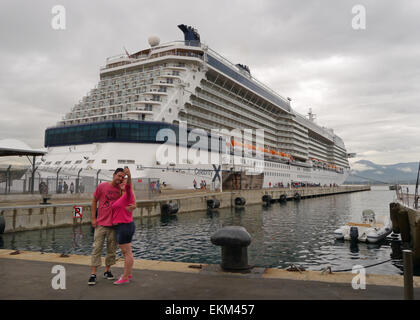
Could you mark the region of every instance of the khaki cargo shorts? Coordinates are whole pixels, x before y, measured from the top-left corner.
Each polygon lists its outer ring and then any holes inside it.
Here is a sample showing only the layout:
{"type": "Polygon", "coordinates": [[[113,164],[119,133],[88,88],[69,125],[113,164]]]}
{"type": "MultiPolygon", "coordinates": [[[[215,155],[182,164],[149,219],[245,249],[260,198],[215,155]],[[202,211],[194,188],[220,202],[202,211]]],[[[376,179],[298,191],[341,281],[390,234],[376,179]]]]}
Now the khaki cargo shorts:
{"type": "Polygon", "coordinates": [[[91,266],[97,266],[95,267],[101,266],[101,257],[105,240],[105,238],[107,242],[106,247],[106,252],[105,265],[108,266],[114,265],[116,262],[116,257],[117,243],[116,234],[114,228],[110,227],[97,225],[95,229],[94,236],[93,250],[91,260],[91,266]]]}

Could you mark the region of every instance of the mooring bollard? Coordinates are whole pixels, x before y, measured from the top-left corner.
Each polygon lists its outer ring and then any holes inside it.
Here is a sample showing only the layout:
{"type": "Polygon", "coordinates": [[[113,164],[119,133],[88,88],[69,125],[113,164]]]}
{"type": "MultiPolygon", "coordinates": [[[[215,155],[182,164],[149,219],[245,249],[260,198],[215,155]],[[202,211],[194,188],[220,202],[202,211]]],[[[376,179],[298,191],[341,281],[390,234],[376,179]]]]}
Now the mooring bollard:
{"type": "Polygon", "coordinates": [[[170,203],[163,204],[161,207],[161,214],[164,215],[176,214],[178,212],[179,208],[178,204],[175,202],[168,202],[170,203]]]}
{"type": "Polygon", "coordinates": [[[39,204],[43,205],[47,205],[52,204],[47,201],[51,199],[51,195],[45,194],[43,194],[41,198],[42,198],[42,202],[39,204]]]}
{"type": "Polygon", "coordinates": [[[5,220],[3,215],[0,215],[0,234],[3,234],[5,229],[5,220]]]}
{"type": "Polygon", "coordinates": [[[263,203],[270,204],[272,202],[272,198],[271,195],[268,195],[266,194],[262,196],[262,201],[263,203]]]}
{"type": "Polygon", "coordinates": [[[245,206],[246,202],[245,198],[241,197],[237,197],[236,199],[235,197],[235,206],[240,207],[245,206]]]}
{"type": "Polygon", "coordinates": [[[214,245],[221,246],[222,256],[222,260],[221,265],[222,269],[227,270],[246,270],[251,268],[248,264],[248,259],[247,248],[251,242],[251,236],[244,227],[238,226],[227,226],[229,227],[224,227],[215,232],[211,237],[211,241],[214,245]]]}
{"type": "Polygon", "coordinates": [[[413,292],[413,266],[412,251],[410,250],[403,250],[403,254],[404,286],[404,299],[407,300],[412,300],[414,299],[413,292]]]}
{"type": "Polygon", "coordinates": [[[287,200],[287,194],[284,194],[280,195],[280,197],[278,201],[282,203],[286,202],[287,200]]]}
{"type": "Polygon", "coordinates": [[[217,199],[210,199],[208,200],[207,201],[207,207],[208,209],[212,209],[219,208],[220,206],[220,201],[217,199]]]}

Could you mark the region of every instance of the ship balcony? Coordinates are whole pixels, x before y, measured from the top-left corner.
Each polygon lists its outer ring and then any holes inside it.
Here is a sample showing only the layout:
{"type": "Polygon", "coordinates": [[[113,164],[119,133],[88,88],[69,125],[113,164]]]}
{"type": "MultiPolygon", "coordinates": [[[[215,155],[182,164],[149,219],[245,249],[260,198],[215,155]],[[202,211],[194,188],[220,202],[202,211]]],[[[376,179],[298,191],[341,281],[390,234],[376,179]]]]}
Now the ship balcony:
{"type": "Polygon", "coordinates": [[[122,113],[125,114],[146,114],[153,115],[154,113],[155,112],[148,110],[139,109],[135,110],[130,110],[122,113]]]}
{"type": "Polygon", "coordinates": [[[140,58],[133,58],[128,61],[124,61],[113,63],[108,63],[104,66],[100,66],[100,74],[103,74],[117,70],[122,70],[129,67],[133,67],[144,64],[145,60],[152,61],[150,60],[159,61],[164,61],[170,59],[178,59],[182,61],[189,61],[193,60],[201,62],[204,60],[202,55],[192,53],[188,54],[181,52],[174,53],[172,52],[162,52],[153,55],[140,58]]]}
{"type": "MultiPolygon", "coordinates": [[[[196,95],[198,99],[204,100],[205,101],[222,107],[222,108],[234,113],[238,112],[235,108],[210,97],[207,96],[200,93],[197,93],[196,95]]],[[[259,122],[262,125],[268,126],[270,124],[266,122],[262,119],[250,113],[246,113],[246,117],[249,119],[244,119],[240,122],[243,122],[251,127],[255,126],[255,124],[259,122]]],[[[192,104],[196,105],[204,109],[208,109],[208,106],[205,105],[200,102],[193,101],[192,104]]],[[[232,115],[223,111],[218,111],[218,114],[228,118],[232,116],[232,115]]],[[[266,132],[268,132],[274,135],[275,134],[273,129],[270,129],[266,128],[266,132]]],[[[275,127],[273,126],[271,125],[271,127],[275,127]]]]}
{"type": "Polygon", "coordinates": [[[169,94],[165,91],[160,91],[151,89],[151,90],[144,92],[143,93],[144,95],[148,94],[146,95],[165,95],[169,94]]]}
{"type": "Polygon", "coordinates": [[[152,85],[165,85],[167,87],[172,87],[176,86],[172,83],[168,83],[165,81],[160,80],[159,82],[153,82],[152,85]]]}
{"type": "Polygon", "coordinates": [[[144,99],[134,102],[135,105],[144,104],[153,104],[160,105],[162,101],[151,100],[147,99],[144,99]]]}
{"type": "Polygon", "coordinates": [[[157,78],[174,78],[181,79],[181,76],[179,75],[169,74],[171,73],[167,74],[163,73],[163,74],[157,76],[157,78]]]}
{"type": "Polygon", "coordinates": [[[165,66],[167,67],[163,67],[163,70],[169,69],[170,70],[183,71],[187,71],[187,68],[186,67],[172,66],[165,66]]]}
{"type": "Polygon", "coordinates": [[[114,110],[110,110],[107,112],[96,113],[88,114],[74,115],[76,116],[65,119],[66,120],[82,121],[86,120],[91,119],[94,121],[98,118],[99,118],[103,117],[104,119],[110,116],[119,115],[125,113],[136,113],[153,114],[153,111],[146,110],[143,108],[136,107],[131,109],[123,110],[120,109],[115,111],[114,110]]]}

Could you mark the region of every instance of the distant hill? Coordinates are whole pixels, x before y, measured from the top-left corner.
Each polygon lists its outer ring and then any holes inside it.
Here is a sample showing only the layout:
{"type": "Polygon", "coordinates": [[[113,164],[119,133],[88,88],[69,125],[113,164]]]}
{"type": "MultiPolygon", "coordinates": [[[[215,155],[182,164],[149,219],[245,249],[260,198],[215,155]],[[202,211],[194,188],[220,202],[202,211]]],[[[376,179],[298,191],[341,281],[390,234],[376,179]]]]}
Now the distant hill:
{"type": "Polygon", "coordinates": [[[364,183],[368,182],[375,183],[379,183],[383,182],[388,183],[411,184],[416,183],[417,173],[419,165],[419,162],[400,163],[389,165],[379,165],[367,160],[359,160],[351,165],[351,174],[345,182],[346,183],[364,183]]]}

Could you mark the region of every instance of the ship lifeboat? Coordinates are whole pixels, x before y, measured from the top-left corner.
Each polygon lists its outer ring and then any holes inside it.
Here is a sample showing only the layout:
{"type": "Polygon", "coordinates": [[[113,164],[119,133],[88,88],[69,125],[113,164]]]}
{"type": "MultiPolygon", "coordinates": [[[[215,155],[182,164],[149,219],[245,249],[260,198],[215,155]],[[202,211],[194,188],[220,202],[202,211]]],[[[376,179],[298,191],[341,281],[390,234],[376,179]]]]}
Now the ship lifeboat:
{"type": "Polygon", "coordinates": [[[362,216],[361,222],[350,222],[345,225],[334,231],[334,235],[337,240],[347,240],[356,242],[359,241],[359,242],[376,243],[385,238],[392,232],[392,223],[388,218],[384,216],[380,221],[375,218],[375,214],[372,210],[368,209],[363,211],[362,216]]]}

